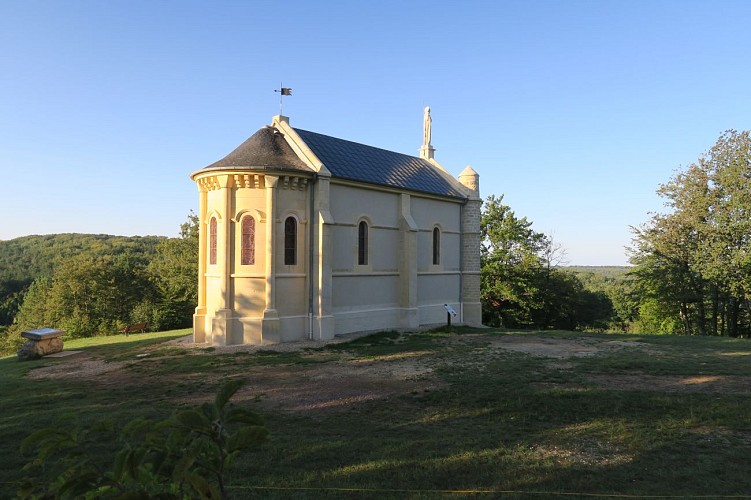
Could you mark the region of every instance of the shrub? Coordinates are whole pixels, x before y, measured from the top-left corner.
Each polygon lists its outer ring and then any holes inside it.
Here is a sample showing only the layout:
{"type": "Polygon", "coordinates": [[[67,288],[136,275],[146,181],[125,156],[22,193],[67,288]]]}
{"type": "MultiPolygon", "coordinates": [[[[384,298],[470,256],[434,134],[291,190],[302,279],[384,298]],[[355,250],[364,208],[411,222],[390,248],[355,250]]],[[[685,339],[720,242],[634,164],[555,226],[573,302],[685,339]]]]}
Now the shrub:
{"type": "Polygon", "coordinates": [[[121,432],[116,432],[112,422],[102,422],[89,429],[46,428],[33,433],[22,442],[21,452],[35,451],[36,455],[23,469],[28,470],[44,469],[53,479],[47,484],[40,484],[39,480],[26,479],[18,493],[20,498],[48,497],[53,498],[157,498],[171,499],[194,498],[213,499],[224,498],[226,493],[224,481],[225,471],[240,452],[257,446],[266,439],[268,432],[261,417],[253,412],[227,403],[244,382],[235,379],[222,386],[213,403],[205,403],[199,407],[180,411],[159,423],[144,419],[136,419],[127,424],[121,432]],[[100,457],[102,446],[109,447],[113,441],[119,442],[120,448],[109,466],[103,466],[100,457]]]}

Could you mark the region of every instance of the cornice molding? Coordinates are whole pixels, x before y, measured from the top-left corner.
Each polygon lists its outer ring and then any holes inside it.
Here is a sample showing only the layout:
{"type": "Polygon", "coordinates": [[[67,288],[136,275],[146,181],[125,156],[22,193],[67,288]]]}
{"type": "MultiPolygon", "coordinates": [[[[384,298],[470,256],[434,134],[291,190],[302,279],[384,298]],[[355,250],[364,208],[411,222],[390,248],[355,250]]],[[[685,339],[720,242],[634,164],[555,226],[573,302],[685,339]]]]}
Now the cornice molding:
{"type": "Polygon", "coordinates": [[[209,173],[196,177],[195,181],[198,187],[199,191],[206,192],[217,190],[223,187],[239,189],[264,189],[267,187],[278,187],[282,189],[303,191],[307,188],[309,181],[308,176],[286,175],[269,175],[254,173],[209,173]]]}

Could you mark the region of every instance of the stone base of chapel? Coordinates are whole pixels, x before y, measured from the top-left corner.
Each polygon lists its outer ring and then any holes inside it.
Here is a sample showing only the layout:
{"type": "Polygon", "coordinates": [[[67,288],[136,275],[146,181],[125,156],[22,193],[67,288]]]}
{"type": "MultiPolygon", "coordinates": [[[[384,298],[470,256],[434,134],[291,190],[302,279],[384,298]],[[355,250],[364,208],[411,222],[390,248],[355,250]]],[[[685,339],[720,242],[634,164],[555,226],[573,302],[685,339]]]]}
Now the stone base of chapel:
{"type": "Polygon", "coordinates": [[[480,302],[475,302],[471,303],[465,302],[463,305],[463,324],[468,326],[477,327],[482,327],[482,306],[480,302]]]}

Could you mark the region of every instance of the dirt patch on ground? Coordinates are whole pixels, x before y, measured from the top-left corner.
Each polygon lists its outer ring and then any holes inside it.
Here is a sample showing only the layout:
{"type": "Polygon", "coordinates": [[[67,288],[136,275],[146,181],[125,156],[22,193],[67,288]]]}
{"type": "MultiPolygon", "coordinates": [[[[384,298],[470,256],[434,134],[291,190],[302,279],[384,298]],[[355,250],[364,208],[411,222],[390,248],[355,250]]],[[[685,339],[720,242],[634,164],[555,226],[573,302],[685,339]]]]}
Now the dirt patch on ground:
{"type": "Polygon", "coordinates": [[[328,412],[348,409],[354,405],[375,400],[383,400],[400,395],[425,393],[438,388],[443,384],[432,374],[432,369],[421,362],[418,356],[407,358],[381,358],[328,363],[313,367],[296,365],[277,367],[262,367],[248,374],[249,382],[237,398],[253,398],[263,407],[294,411],[323,411],[328,412]]]}
{"type": "Polygon", "coordinates": [[[103,375],[118,371],[124,367],[126,363],[122,362],[107,362],[97,359],[85,358],[80,355],[73,359],[62,358],[54,364],[30,371],[27,375],[28,378],[35,379],[47,379],[94,380],[100,379],[103,375]]]}
{"type": "MultiPolygon", "coordinates": [[[[261,407],[285,411],[333,412],[348,409],[357,404],[409,394],[420,394],[441,388],[442,383],[433,373],[434,358],[429,350],[363,359],[340,352],[336,359],[318,363],[276,365],[251,367],[245,373],[249,384],[237,395],[238,399],[254,400],[261,407]]],[[[495,335],[472,334],[447,337],[442,341],[451,344],[474,347],[472,358],[458,360],[467,366],[483,362],[483,356],[500,351],[510,351],[548,359],[547,367],[562,370],[574,368],[576,358],[588,357],[624,349],[652,350],[656,347],[641,342],[604,340],[592,337],[573,339],[519,335],[495,335]]],[[[707,376],[684,377],[635,375],[591,375],[588,380],[607,389],[671,392],[708,392],[751,393],[751,377],[707,376]]],[[[50,378],[86,381],[98,385],[137,385],[147,382],[148,376],[126,368],[149,358],[149,352],[143,353],[126,362],[105,362],[84,352],[69,359],[61,358],[49,366],[30,371],[28,376],[35,379],[50,378]]],[[[169,343],[186,349],[188,355],[205,355],[216,356],[244,351],[252,352],[261,349],[273,351],[303,351],[304,357],[331,356],[320,351],[304,351],[309,348],[321,347],[325,343],[308,341],[266,346],[229,346],[207,351],[205,345],[192,344],[187,336],[169,343]]],[[[192,395],[191,402],[211,399],[212,393],[192,395]]],[[[209,373],[201,377],[220,378],[209,373]]]]}
{"type": "Polygon", "coordinates": [[[576,466],[583,465],[596,467],[622,465],[633,461],[633,457],[610,442],[590,439],[577,439],[565,446],[548,445],[544,446],[540,445],[531,447],[540,460],[551,460],[560,466],[576,466]]]}
{"type": "MultiPolygon", "coordinates": [[[[248,382],[236,396],[234,400],[251,400],[261,408],[271,408],[284,411],[305,411],[328,412],[342,411],[362,403],[407,394],[421,394],[438,388],[443,384],[432,372],[432,368],[426,360],[429,351],[419,352],[413,352],[359,359],[341,352],[337,360],[318,363],[288,364],[250,367],[244,373],[248,382]]],[[[99,386],[137,386],[148,382],[148,374],[126,369],[150,359],[148,351],[129,361],[109,362],[94,358],[85,351],[72,359],[61,358],[48,366],[30,371],[27,377],[37,379],[51,378],[83,381],[99,386]]],[[[324,343],[307,341],[267,346],[229,346],[207,351],[205,345],[191,344],[186,338],[167,343],[187,348],[187,356],[197,355],[218,356],[246,351],[251,352],[261,350],[282,352],[299,351],[314,347],[321,347],[324,343]]],[[[197,392],[182,401],[190,404],[209,400],[214,397],[214,392],[197,392]]],[[[314,351],[302,354],[304,358],[330,357],[331,354],[314,351]]],[[[202,373],[203,380],[210,379],[219,381],[220,374],[202,373]]],[[[172,378],[168,374],[161,379],[172,378]]],[[[158,349],[157,345],[149,350],[158,349]]]]}
{"type": "Polygon", "coordinates": [[[620,341],[605,341],[597,339],[579,339],[575,340],[562,338],[552,338],[505,335],[505,336],[491,336],[491,348],[500,349],[525,353],[537,357],[561,359],[588,357],[612,351],[624,349],[650,349],[649,345],[641,342],[633,341],[628,342],[620,341]]]}

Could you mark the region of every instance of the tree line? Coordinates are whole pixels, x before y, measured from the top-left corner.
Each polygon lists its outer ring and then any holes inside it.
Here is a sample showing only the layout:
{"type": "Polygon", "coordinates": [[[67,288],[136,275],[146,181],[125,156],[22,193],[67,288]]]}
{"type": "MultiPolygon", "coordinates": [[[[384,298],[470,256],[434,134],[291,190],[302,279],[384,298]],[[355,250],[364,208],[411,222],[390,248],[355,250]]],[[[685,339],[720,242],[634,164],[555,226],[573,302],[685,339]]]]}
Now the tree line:
{"type": "Polygon", "coordinates": [[[179,238],[66,234],[60,235],[30,236],[0,243],[0,346],[5,353],[14,351],[21,341],[20,332],[29,329],[52,326],[64,330],[68,338],[115,334],[127,324],[146,322],[155,330],[189,327],[197,298],[198,219],[192,213],[182,226],[179,238]]]}

